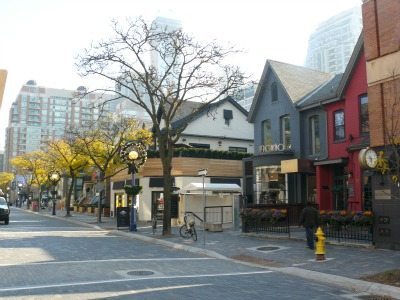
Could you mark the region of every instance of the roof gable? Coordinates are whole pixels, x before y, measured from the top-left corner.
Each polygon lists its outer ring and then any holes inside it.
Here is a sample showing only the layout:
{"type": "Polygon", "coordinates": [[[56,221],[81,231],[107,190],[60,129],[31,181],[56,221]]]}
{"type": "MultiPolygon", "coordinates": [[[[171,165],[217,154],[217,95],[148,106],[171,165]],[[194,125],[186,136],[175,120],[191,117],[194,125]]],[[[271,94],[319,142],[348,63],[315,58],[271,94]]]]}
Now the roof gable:
{"type": "Polygon", "coordinates": [[[341,80],[338,87],[338,97],[343,98],[345,91],[347,87],[350,82],[352,76],[361,55],[363,53],[364,45],[363,30],[360,34],[359,38],[355,46],[352,54],[346,67],[345,71],[341,80]]]}
{"type": "Polygon", "coordinates": [[[179,115],[178,114],[172,123],[172,127],[175,128],[182,126],[183,124],[192,122],[197,119],[207,114],[213,109],[218,107],[223,104],[227,102],[231,104],[239,110],[243,114],[246,119],[248,113],[239,103],[229,96],[217,102],[211,104],[205,105],[201,103],[197,102],[189,102],[182,103],[182,108],[179,115]],[[203,107],[200,106],[203,105],[203,107]]]}
{"type": "Polygon", "coordinates": [[[321,72],[307,68],[271,60],[267,60],[261,77],[260,83],[257,88],[256,92],[249,114],[248,119],[251,123],[254,119],[254,115],[258,104],[262,98],[262,91],[265,90],[265,86],[267,81],[267,76],[271,71],[275,74],[284,91],[285,91],[292,103],[296,103],[325,82],[331,79],[332,75],[328,73],[321,72]]]}

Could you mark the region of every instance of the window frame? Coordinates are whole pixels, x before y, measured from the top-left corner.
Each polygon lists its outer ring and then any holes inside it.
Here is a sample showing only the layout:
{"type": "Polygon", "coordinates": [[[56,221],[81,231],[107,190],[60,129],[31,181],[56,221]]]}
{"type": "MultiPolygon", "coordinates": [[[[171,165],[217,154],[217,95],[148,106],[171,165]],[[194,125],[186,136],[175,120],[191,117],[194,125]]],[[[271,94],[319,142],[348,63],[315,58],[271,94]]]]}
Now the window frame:
{"type": "Polygon", "coordinates": [[[345,122],[345,113],[344,109],[338,109],[333,112],[333,137],[334,141],[342,141],[346,139],[345,122]],[[336,121],[336,115],[340,113],[343,114],[343,124],[337,124],[336,121]],[[343,136],[339,136],[338,134],[339,130],[337,129],[342,128],[343,128],[343,136]]]}
{"type": "Polygon", "coordinates": [[[368,102],[368,94],[364,93],[366,94],[359,95],[359,115],[360,135],[363,136],[369,135],[370,129],[369,131],[369,127],[368,102]],[[366,103],[364,103],[366,106],[366,112],[364,115],[362,109],[363,103],[361,102],[365,99],[366,99],[366,103]],[[363,127],[367,127],[367,131],[363,131],[363,127]],[[363,122],[365,122],[366,126],[363,126],[363,122]]]}
{"type": "Polygon", "coordinates": [[[277,102],[278,100],[278,93],[277,84],[276,82],[272,82],[271,85],[271,102],[277,102]]]}
{"type": "Polygon", "coordinates": [[[311,155],[316,155],[321,153],[321,147],[320,124],[320,120],[319,115],[311,115],[309,119],[309,125],[310,145],[310,150],[311,155]],[[317,131],[316,128],[315,123],[316,125],[317,123],[317,131]],[[318,139],[318,144],[317,142],[318,139]]]}
{"type": "Polygon", "coordinates": [[[287,114],[280,117],[280,138],[281,144],[282,144],[286,147],[284,148],[288,148],[288,146],[291,146],[291,128],[290,116],[291,115],[287,114]],[[286,128],[285,120],[288,120],[289,128],[289,130],[286,129],[285,126],[286,128]],[[289,142],[288,144],[287,142],[287,138],[289,142]]]}
{"type": "Polygon", "coordinates": [[[271,119],[266,119],[261,122],[262,128],[262,145],[267,145],[272,144],[272,134],[271,119]],[[265,124],[269,124],[268,126],[269,128],[268,133],[269,133],[267,138],[266,139],[265,128],[266,128],[265,124]]]}

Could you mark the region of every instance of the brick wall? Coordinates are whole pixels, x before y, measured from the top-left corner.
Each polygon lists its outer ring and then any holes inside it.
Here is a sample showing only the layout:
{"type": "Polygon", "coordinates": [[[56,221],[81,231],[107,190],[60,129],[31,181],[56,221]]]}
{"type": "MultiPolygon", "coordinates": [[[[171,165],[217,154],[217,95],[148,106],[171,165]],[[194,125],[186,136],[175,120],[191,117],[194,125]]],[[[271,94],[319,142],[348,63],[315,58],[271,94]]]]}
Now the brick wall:
{"type": "Polygon", "coordinates": [[[362,7],[364,35],[366,56],[366,61],[398,51],[400,44],[400,0],[371,0],[364,3],[362,7]]]}
{"type": "MultiPolygon", "coordinates": [[[[364,33],[364,45],[366,61],[372,64],[382,63],[377,58],[400,51],[400,0],[370,0],[364,2],[362,6],[364,33]]],[[[393,84],[389,82],[394,80],[394,76],[387,76],[382,80],[386,82],[371,83],[368,88],[370,133],[370,138],[371,146],[377,146],[384,145],[385,139],[385,130],[393,126],[393,121],[400,117],[400,111],[393,110],[393,103],[394,99],[400,100],[400,94],[393,94],[393,84]],[[385,120],[387,125],[382,125],[385,120]]],[[[371,77],[372,74],[366,74],[371,77]]]]}

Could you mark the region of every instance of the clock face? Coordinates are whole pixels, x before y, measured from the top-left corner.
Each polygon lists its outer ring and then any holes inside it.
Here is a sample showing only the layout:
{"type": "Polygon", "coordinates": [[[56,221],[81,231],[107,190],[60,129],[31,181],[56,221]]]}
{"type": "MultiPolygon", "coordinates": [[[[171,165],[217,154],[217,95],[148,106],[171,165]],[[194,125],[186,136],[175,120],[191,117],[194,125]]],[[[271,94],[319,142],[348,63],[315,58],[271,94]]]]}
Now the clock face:
{"type": "Polygon", "coordinates": [[[377,164],[377,153],[372,149],[368,149],[365,154],[365,158],[367,166],[371,168],[375,168],[377,164]]]}

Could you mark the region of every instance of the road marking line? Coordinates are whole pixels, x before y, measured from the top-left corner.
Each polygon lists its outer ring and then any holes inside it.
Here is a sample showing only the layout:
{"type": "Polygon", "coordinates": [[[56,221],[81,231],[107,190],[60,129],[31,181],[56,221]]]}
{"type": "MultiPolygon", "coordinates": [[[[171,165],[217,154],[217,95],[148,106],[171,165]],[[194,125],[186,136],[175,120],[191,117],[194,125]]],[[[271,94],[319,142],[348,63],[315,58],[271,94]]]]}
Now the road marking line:
{"type": "Polygon", "coordinates": [[[31,290],[53,288],[65,287],[78,286],[83,286],[100,284],[113,283],[128,282],[133,281],[170,279],[191,278],[219,277],[226,276],[238,276],[247,275],[266,274],[274,271],[255,271],[253,272],[246,272],[230,273],[208,274],[181,275],[171,276],[161,276],[141,278],[132,278],[116,279],[96,281],[80,282],[70,283],[54,284],[33,286],[15,287],[4,288],[0,288],[0,292],[7,292],[27,290],[31,290]]]}
{"type": "Polygon", "coordinates": [[[0,264],[0,266],[29,266],[42,265],[63,264],[78,264],[87,263],[108,262],[119,262],[136,261],[140,262],[141,261],[180,261],[201,260],[215,260],[216,258],[209,257],[205,257],[203,258],[140,258],[134,259],[136,258],[128,259],[107,259],[93,260],[71,261],[58,261],[42,262],[38,262],[23,264],[0,264]]]}

